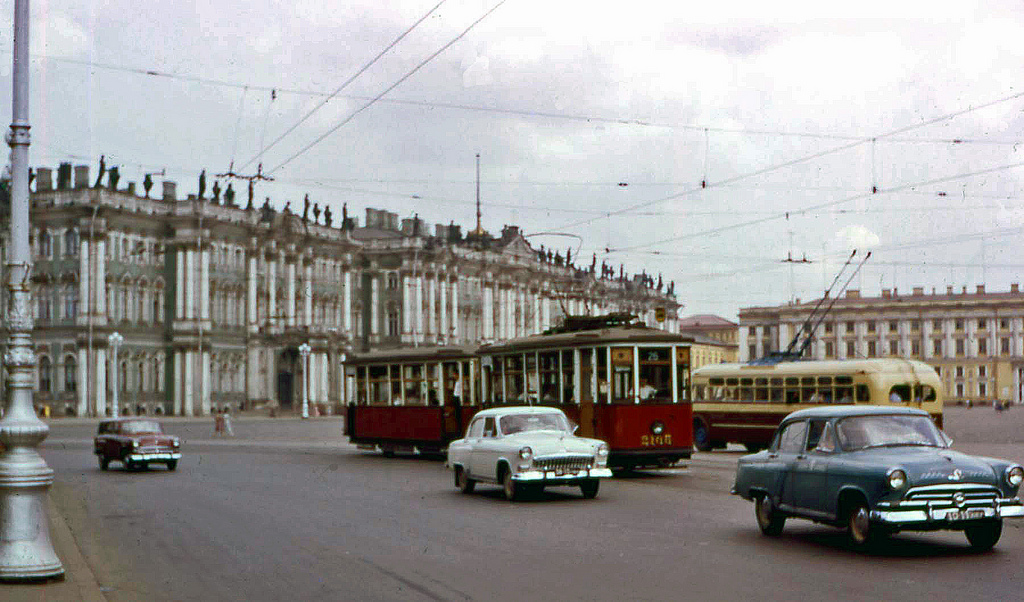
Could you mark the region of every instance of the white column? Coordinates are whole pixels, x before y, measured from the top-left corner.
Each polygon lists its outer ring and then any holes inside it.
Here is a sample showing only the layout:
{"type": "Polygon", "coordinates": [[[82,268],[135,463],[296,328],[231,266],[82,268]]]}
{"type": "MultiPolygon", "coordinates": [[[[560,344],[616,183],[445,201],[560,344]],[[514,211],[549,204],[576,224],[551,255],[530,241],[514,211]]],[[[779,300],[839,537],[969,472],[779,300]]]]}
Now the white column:
{"type": "Polygon", "coordinates": [[[373,274],[371,277],[371,296],[370,303],[371,327],[370,331],[371,335],[378,335],[380,328],[380,274],[373,274]]]}
{"type": "Polygon", "coordinates": [[[210,351],[202,351],[196,354],[201,360],[201,380],[200,415],[209,415],[211,412],[211,369],[210,371],[211,362],[210,351]]]}
{"type": "Polygon", "coordinates": [[[403,338],[410,337],[412,330],[412,314],[411,310],[413,295],[411,280],[407,275],[403,275],[401,280],[402,300],[402,321],[403,319],[402,332],[403,338]]]}
{"type": "Polygon", "coordinates": [[[246,372],[245,376],[246,380],[246,401],[253,401],[260,398],[260,394],[258,364],[258,350],[254,347],[250,347],[247,351],[246,372]]]}
{"type": "MultiPolygon", "coordinates": [[[[90,278],[90,245],[86,238],[80,239],[79,258],[79,273],[80,277],[79,286],[79,301],[80,315],[85,315],[87,320],[91,320],[93,311],[90,305],[90,285],[92,281],[90,278]]],[[[85,381],[81,381],[82,385],[81,388],[85,389],[85,381]]],[[[85,415],[80,411],[79,416],[85,415]]]]}
{"type": "Polygon", "coordinates": [[[77,374],[78,381],[77,386],[77,395],[78,399],[76,413],[77,417],[84,417],[89,415],[88,399],[89,383],[89,359],[88,350],[85,346],[78,349],[77,359],[78,357],[77,374]]]}
{"type": "Polygon", "coordinates": [[[499,283],[498,288],[498,338],[505,341],[508,337],[507,304],[508,304],[507,297],[508,289],[502,288],[499,283]]]}
{"type": "Polygon", "coordinates": [[[94,371],[95,385],[93,393],[94,397],[93,401],[95,409],[96,416],[105,417],[107,406],[106,401],[107,397],[106,384],[107,368],[106,363],[106,351],[103,347],[95,350],[93,367],[94,371]]]}
{"type": "Polygon", "coordinates": [[[459,311],[459,296],[458,275],[451,285],[451,338],[453,342],[459,342],[461,337],[459,311]]]}
{"type": "Polygon", "coordinates": [[[313,276],[312,263],[307,261],[304,265],[304,289],[303,322],[303,326],[312,327],[313,294],[312,279],[313,276]]]}
{"type": "Polygon", "coordinates": [[[544,330],[542,319],[541,298],[539,291],[534,291],[532,295],[533,315],[533,334],[538,334],[544,330]]]}
{"type": "Polygon", "coordinates": [[[438,282],[439,294],[439,308],[438,312],[439,322],[439,333],[442,344],[447,344],[449,337],[447,301],[448,289],[448,285],[447,280],[443,279],[438,282]]]}
{"type": "Polygon", "coordinates": [[[517,329],[516,336],[523,336],[528,333],[527,326],[527,316],[526,293],[522,287],[517,290],[517,299],[516,308],[519,314],[519,319],[517,323],[517,329]]]}
{"type": "Polygon", "coordinates": [[[423,340],[424,328],[423,301],[423,276],[418,276],[414,279],[415,293],[415,308],[414,306],[416,328],[414,335],[414,342],[419,342],[423,340]]]}
{"type": "Polygon", "coordinates": [[[550,299],[545,296],[541,299],[542,315],[542,330],[548,330],[551,326],[551,304],[550,299]]]}
{"type": "Polygon", "coordinates": [[[352,315],[351,309],[352,293],[352,274],[346,265],[343,275],[343,281],[344,285],[342,310],[343,314],[343,328],[346,336],[352,337],[352,325],[351,321],[352,315]]]}
{"type": "Polygon", "coordinates": [[[247,298],[247,309],[246,324],[252,329],[257,323],[258,318],[257,297],[258,278],[257,275],[257,260],[255,252],[248,257],[247,298]]]}
{"type": "Polygon", "coordinates": [[[275,256],[267,258],[267,281],[268,303],[267,309],[268,323],[272,326],[277,326],[278,322],[276,317],[277,313],[276,302],[277,278],[278,258],[275,256]]]}
{"type": "Polygon", "coordinates": [[[183,400],[182,415],[187,416],[195,416],[194,405],[195,390],[194,383],[194,353],[191,351],[183,351],[181,352],[184,369],[182,388],[183,400]]]}
{"type": "Polygon", "coordinates": [[[436,335],[436,323],[437,325],[436,313],[437,275],[435,272],[427,281],[427,320],[425,333],[436,335]]]}
{"type": "Polygon", "coordinates": [[[494,303],[493,294],[493,289],[488,284],[481,282],[483,293],[482,317],[483,323],[483,338],[486,340],[494,340],[493,307],[494,303]]]}
{"type": "Polygon", "coordinates": [[[180,350],[175,350],[173,359],[174,365],[173,396],[174,394],[173,414],[179,416],[184,415],[184,352],[180,350]]]}
{"type": "Polygon", "coordinates": [[[199,249],[200,265],[199,283],[200,299],[199,317],[204,321],[210,319],[210,281],[209,277],[210,249],[199,249]]]}
{"type": "Polygon", "coordinates": [[[297,278],[295,260],[294,258],[286,260],[286,326],[291,327],[296,327],[296,306],[295,301],[297,289],[297,278]]]}
{"type": "Polygon", "coordinates": [[[182,278],[182,288],[184,292],[184,310],[181,316],[187,319],[194,318],[194,292],[192,284],[194,278],[192,272],[194,264],[194,258],[193,251],[189,249],[183,249],[182,254],[184,258],[184,266],[181,272],[182,278]]]}

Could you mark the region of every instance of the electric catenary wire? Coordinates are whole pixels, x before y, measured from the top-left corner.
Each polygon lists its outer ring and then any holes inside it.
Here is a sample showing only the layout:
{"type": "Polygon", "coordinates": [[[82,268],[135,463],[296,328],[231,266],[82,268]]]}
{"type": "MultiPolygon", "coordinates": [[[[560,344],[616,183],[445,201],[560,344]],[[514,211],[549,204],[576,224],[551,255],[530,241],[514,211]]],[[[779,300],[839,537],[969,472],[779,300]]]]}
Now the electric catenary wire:
{"type": "Polygon", "coordinates": [[[263,146],[262,141],[260,150],[240,168],[243,169],[261,158],[264,154],[292,132],[343,90],[379,60],[441,6],[447,0],[441,0],[367,63],[318,104],[310,110],[299,120],[267,146],[263,146]]]}
{"type": "Polygon", "coordinates": [[[374,104],[384,96],[396,88],[427,64],[463,37],[478,24],[484,20],[508,0],[501,0],[441,48],[429,56],[371,100],[352,113],[338,124],[267,172],[272,173],[286,166],[292,161],[308,151],[349,122],[360,113],[374,104]]]}

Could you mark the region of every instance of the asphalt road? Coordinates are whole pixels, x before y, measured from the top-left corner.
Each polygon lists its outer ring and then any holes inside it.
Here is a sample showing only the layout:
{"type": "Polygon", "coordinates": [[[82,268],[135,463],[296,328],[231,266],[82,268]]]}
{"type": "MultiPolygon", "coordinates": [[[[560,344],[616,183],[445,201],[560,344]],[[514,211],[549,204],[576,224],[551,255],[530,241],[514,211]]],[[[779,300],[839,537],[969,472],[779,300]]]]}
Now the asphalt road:
{"type": "MultiPolygon", "coordinates": [[[[523,503],[506,503],[497,487],[480,485],[472,496],[459,494],[442,462],[409,457],[388,459],[343,444],[338,419],[235,419],[235,438],[214,439],[211,421],[166,420],[167,429],[185,438],[184,455],[176,473],[157,467],[146,472],[100,471],[90,451],[91,423],[54,421],[41,451],[57,476],[50,494],[71,529],[105,596],[111,600],[500,600],[810,599],[1019,599],[1024,581],[1024,528],[1009,525],[993,552],[973,554],[961,533],[900,534],[881,551],[865,554],[849,549],[840,531],[803,521],[788,521],[782,538],[764,538],[756,528],[751,504],[728,494],[738,452],[699,453],[689,468],[604,481],[597,500],[583,500],[577,489],[553,489],[523,503]]],[[[947,414],[947,430],[959,441],[954,447],[994,455],[1023,455],[1024,409],[997,414],[992,410],[952,408],[947,414]]]]}

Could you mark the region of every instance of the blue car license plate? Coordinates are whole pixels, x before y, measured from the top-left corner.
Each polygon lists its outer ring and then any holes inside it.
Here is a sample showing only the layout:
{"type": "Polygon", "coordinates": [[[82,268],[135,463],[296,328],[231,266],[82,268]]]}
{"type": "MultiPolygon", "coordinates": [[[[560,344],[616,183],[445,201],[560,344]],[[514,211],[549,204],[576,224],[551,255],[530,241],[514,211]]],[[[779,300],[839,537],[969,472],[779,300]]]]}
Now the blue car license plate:
{"type": "Polygon", "coordinates": [[[985,518],[985,511],[978,509],[972,509],[974,510],[951,511],[946,514],[946,519],[949,521],[956,521],[985,518]]]}

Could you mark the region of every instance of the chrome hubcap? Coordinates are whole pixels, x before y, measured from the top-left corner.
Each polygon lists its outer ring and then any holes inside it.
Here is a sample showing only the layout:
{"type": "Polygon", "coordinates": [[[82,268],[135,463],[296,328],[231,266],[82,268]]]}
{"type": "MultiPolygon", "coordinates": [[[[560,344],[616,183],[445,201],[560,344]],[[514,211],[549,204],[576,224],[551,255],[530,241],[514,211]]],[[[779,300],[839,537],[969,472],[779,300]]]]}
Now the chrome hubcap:
{"type": "Polygon", "coordinates": [[[854,539],[859,542],[862,542],[866,540],[868,531],[870,527],[868,511],[864,508],[859,508],[852,517],[850,526],[854,539]]]}

